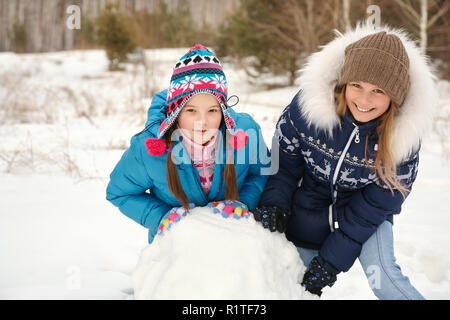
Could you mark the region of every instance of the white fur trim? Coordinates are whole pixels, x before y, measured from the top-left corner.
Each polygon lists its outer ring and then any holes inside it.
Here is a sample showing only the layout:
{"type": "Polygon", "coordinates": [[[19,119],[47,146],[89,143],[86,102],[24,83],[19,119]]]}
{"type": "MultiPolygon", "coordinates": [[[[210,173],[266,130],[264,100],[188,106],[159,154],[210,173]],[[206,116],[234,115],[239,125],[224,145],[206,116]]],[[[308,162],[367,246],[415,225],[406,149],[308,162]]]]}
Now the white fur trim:
{"type": "Polygon", "coordinates": [[[372,25],[358,24],[355,28],[343,34],[335,31],[337,37],[317,52],[311,55],[305,65],[300,71],[299,81],[302,92],[299,96],[298,103],[302,114],[307,121],[308,125],[314,124],[317,129],[326,131],[331,136],[333,128],[339,125],[340,121],[336,113],[336,106],[334,100],[334,89],[340,78],[342,67],[345,61],[345,48],[350,44],[368,35],[384,31],[390,34],[395,34],[401,39],[410,60],[410,67],[409,71],[411,83],[410,88],[398,115],[395,120],[391,144],[391,148],[395,161],[399,163],[418,148],[421,139],[431,127],[437,103],[438,94],[436,88],[436,79],[427,57],[421,54],[420,49],[407,35],[403,30],[395,29],[388,26],[383,26],[375,29],[372,25]]]}

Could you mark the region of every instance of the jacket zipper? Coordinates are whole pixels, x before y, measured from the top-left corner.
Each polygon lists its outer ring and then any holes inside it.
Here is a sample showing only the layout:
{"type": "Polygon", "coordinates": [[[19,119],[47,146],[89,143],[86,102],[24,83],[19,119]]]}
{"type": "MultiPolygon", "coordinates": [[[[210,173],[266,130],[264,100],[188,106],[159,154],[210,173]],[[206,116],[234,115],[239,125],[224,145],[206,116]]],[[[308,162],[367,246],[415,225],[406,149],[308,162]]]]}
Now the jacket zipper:
{"type": "Polygon", "coordinates": [[[357,145],[360,141],[359,129],[357,125],[353,123],[353,124],[357,130],[356,133],[355,142],[357,145]]]}
{"type": "Polygon", "coordinates": [[[354,138],[355,138],[355,143],[360,143],[359,129],[357,125],[353,123],[355,127],[352,132],[339,159],[334,172],[331,186],[332,202],[329,207],[329,224],[331,232],[334,232],[335,229],[339,228],[339,225],[334,213],[335,209],[334,207],[337,201],[337,192],[336,185],[337,179],[339,172],[348,150],[354,138]]]}

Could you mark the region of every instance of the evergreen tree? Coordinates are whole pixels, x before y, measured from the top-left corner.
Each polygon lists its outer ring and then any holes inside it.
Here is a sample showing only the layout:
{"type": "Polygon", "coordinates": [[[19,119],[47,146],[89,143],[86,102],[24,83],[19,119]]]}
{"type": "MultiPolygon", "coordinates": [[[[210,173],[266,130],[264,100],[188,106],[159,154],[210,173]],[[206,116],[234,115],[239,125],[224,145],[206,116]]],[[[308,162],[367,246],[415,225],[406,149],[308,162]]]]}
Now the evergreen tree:
{"type": "Polygon", "coordinates": [[[112,70],[120,70],[119,63],[125,61],[127,53],[131,53],[137,47],[132,39],[132,32],[130,29],[131,24],[128,18],[120,10],[118,5],[110,3],[107,3],[104,9],[100,15],[96,20],[96,34],[98,43],[105,48],[107,56],[110,62],[109,69],[112,70]]]}
{"type": "Polygon", "coordinates": [[[186,0],[182,0],[175,9],[167,13],[167,21],[164,32],[165,33],[167,42],[170,47],[189,47],[193,45],[193,42],[198,42],[197,36],[197,25],[193,20],[189,6],[186,0]]]}
{"type": "Polygon", "coordinates": [[[27,36],[25,26],[24,24],[14,23],[12,30],[12,37],[11,35],[14,50],[15,52],[20,53],[26,52],[27,44],[27,36]]]}
{"type": "Polygon", "coordinates": [[[222,57],[229,55],[238,58],[253,57],[247,65],[247,73],[255,78],[264,73],[283,74],[288,74],[289,80],[289,84],[292,85],[298,65],[297,59],[301,56],[297,49],[282,41],[284,40],[267,26],[275,26],[280,30],[289,34],[290,31],[286,29],[284,25],[277,25],[272,14],[275,12],[280,12],[280,5],[281,1],[271,0],[248,0],[241,1],[241,5],[237,12],[228,19],[219,29],[219,35],[217,39],[217,54],[222,57]]]}

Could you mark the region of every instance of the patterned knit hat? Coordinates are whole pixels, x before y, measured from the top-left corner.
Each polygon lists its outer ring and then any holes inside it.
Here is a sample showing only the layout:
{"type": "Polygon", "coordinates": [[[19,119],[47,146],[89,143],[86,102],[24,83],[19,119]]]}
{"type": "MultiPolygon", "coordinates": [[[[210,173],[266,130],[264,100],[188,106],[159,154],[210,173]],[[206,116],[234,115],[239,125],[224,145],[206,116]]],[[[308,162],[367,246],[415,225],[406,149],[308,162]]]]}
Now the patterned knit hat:
{"type": "Polygon", "coordinates": [[[165,133],[175,121],[184,106],[191,97],[199,93],[208,93],[214,95],[217,99],[224,115],[224,120],[227,128],[233,131],[235,128],[235,123],[229,112],[227,104],[227,81],[220,62],[214,54],[202,45],[197,44],[190,49],[186,54],[182,56],[175,66],[168,91],[166,109],[167,113],[167,117],[162,123],[158,131],[158,138],[161,139],[165,133]]]}
{"type": "Polygon", "coordinates": [[[361,81],[370,83],[384,89],[394,102],[400,106],[403,102],[408,92],[410,86],[409,67],[409,59],[405,49],[400,38],[395,35],[383,31],[362,38],[346,47],[345,52],[345,61],[341,71],[341,79],[339,83],[341,86],[352,81],[361,81]]]}

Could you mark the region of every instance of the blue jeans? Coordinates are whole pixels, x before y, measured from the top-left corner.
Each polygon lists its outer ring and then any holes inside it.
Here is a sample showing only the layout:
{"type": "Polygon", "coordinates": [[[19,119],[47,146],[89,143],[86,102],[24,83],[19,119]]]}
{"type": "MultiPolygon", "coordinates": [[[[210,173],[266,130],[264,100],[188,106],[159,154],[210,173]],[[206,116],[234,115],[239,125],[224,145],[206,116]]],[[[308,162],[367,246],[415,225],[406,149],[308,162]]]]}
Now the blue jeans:
{"type": "MultiPolygon", "coordinates": [[[[423,300],[425,299],[412,285],[407,277],[403,275],[400,266],[395,263],[396,259],[394,255],[392,224],[388,221],[386,221],[379,226],[374,234],[363,244],[359,259],[367,278],[370,286],[376,297],[382,300],[423,300]]],[[[318,256],[318,251],[314,250],[297,247],[300,257],[307,268],[313,257],[318,256]]]]}

